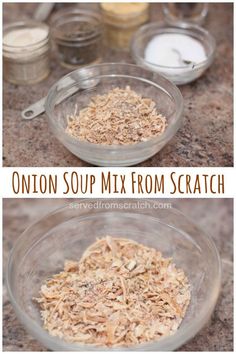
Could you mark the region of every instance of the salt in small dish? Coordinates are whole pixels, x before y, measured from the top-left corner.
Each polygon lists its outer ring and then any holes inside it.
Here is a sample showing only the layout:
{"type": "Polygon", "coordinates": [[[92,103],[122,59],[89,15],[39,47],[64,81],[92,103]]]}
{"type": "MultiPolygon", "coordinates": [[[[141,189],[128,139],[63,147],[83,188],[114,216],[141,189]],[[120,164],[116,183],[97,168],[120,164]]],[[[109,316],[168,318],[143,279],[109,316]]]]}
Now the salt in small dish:
{"type": "MultiPolygon", "coordinates": [[[[196,25],[182,24],[182,26],[178,27],[167,25],[158,25],[155,23],[151,23],[141,27],[134,35],[131,44],[131,53],[136,64],[163,75],[177,85],[181,85],[189,83],[197,79],[209,68],[212,63],[214,58],[216,45],[213,36],[206,30],[196,25]],[[179,66],[164,65],[157,64],[156,61],[147,60],[146,55],[147,46],[154,38],[162,35],[176,35],[189,37],[189,39],[192,39],[201,46],[205,53],[205,58],[199,62],[189,61],[188,58],[182,57],[179,52],[175,54],[179,56],[180,62],[179,66]]],[[[175,50],[178,52],[178,47],[176,46],[175,50]]]]}

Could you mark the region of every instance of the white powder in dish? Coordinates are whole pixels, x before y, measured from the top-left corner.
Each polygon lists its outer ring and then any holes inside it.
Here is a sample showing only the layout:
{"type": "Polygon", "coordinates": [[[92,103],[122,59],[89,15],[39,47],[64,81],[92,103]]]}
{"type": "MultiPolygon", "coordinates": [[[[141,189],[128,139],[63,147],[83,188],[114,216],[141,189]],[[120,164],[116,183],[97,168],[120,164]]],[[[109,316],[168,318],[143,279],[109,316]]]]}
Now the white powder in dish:
{"type": "Polygon", "coordinates": [[[204,48],[202,44],[197,40],[187,35],[177,34],[162,34],[154,36],[148,44],[145,50],[145,60],[151,63],[162,66],[169,67],[179,67],[188,66],[188,63],[182,61],[188,61],[194,64],[197,64],[207,59],[206,53],[204,48]]]}
{"type": "Polygon", "coordinates": [[[16,47],[23,47],[36,44],[46,38],[48,34],[48,31],[44,29],[40,28],[25,28],[23,29],[16,29],[11,31],[5,35],[4,34],[3,43],[4,45],[16,47]]]}

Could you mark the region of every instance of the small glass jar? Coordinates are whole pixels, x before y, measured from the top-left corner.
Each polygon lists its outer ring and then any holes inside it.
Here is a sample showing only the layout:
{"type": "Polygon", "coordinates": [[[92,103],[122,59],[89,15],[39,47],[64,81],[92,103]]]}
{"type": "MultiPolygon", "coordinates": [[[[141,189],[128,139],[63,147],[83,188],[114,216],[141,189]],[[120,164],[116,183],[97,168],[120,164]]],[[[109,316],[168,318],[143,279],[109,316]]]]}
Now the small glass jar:
{"type": "Polygon", "coordinates": [[[84,10],[75,8],[68,9],[63,9],[58,11],[52,19],[51,28],[51,32],[53,40],[56,45],[57,51],[59,56],[59,60],[62,66],[72,69],[85,65],[93,64],[101,60],[101,51],[103,31],[101,16],[93,11],[84,10]]]}
{"type": "Polygon", "coordinates": [[[108,46],[114,49],[129,50],[130,42],[132,37],[135,32],[139,27],[147,22],[149,18],[149,3],[101,3],[100,5],[105,25],[105,30],[106,42],[108,46]]]}
{"type": "Polygon", "coordinates": [[[16,84],[28,85],[38,83],[47,77],[50,71],[50,67],[49,54],[50,50],[49,33],[49,27],[43,23],[35,21],[23,21],[21,22],[16,22],[5,26],[3,30],[3,63],[4,79],[9,82],[16,84]]]}
{"type": "Polygon", "coordinates": [[[165,18],[166,22],[173,25],[180,25],[184,23],[195,24],[202,25],[205,20],[208,13],[208,4],[200,3],[165,3],[167,4],[163,4],[163,11],[165,18]]]}

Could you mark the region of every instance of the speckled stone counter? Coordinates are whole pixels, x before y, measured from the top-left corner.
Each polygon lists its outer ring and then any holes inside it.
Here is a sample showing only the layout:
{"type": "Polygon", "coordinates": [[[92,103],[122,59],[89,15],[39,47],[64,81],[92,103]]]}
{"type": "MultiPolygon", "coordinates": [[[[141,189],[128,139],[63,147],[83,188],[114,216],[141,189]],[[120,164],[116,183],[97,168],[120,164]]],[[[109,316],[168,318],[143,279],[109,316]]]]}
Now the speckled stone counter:
{"type": "MultiPolygon", "coordinates": [[[[223,269],[222,280],[222,287],[219,299],[210,323],[194,338],[179,349],[182,351],[233,351],[233,240],[233,201],[230,199],[216,199],[212,200],[208,199],[191,199],[179,200],[173,199],[168,201],[181,210],[187,215],[199,223],[202,228],[213,237],[221,256],[223,269]]],[[[65,204],[69,200],[55,199],[41,199],[37,200],[33,199],[11,200],[4,200],[4,209],[3,213],[4,227],[3,258],[4,274],[5,276],[6,265],[9,252],[17,238],[26,227],[35,222],[36,219],[45,215],[49,212],[65,204]]],[[[8,297],[4,278],[3,293],[3,347],[4,351],[46,351],[47,349],[27,334],[23,327],[17,319],[8,297]]]]}
{"type": "MultiPolygon", "coordinates": [[[[169,144],[158,154],[140,165],[145,166],[233,166],[233,129],[232,106],[232,48],[233,4],[214,3],[209,5],[209,16],[206,23],[206,27],[215,36],[217,44],[216,58],[212,66],[204,76],[194,83],[180,87],[185,103],[184,121],[183,126],[169,144]]],[[[87,166],[87,164],[74,156],[59,143],[49,130],[45,115],[31,121],[23,121],[19,113],[28,106],[46,95],[50,86],[67,72],[59,66],[53,52],[51,65],[52,71],[47,80],[34,86],[17,86],[4,82],[3,143],[4,141],[3,160],[4,166],[87,166]]],[[[4,23],[25,18],[31,18],[37,4],[11,3],[3,4],[4,23]]],[[[112,51],[107,49],[103,54],[104,61],[111,62],[132,62],[131,57],[127,54],[112,51]]],[[[152,4],[151,21],[163,20],[160,4],[152,4]]]]}

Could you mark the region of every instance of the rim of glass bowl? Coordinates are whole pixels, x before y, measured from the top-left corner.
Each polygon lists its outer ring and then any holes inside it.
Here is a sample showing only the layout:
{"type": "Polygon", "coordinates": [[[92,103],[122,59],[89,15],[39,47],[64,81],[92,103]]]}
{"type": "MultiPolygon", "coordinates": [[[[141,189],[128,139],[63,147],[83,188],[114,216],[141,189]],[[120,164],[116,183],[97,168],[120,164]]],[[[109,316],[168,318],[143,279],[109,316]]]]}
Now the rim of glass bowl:
{"type": "MultiPolygon", "coordinates": [[[[216,304],[220,290],[221,278],[221,261],[219,253],[213,239],[187,216],[178,209],[171,207],[173,208],[167,210],[167,211],[184,218],[198,228],[199,232],[206,238],[206,243],[213,254],[217,276],[215,279],[215,285],[212,289],[207,301],[201,309],[198,314],[188,326],[187,328],[178,328],[175,334],[159,340],[133,346],[128,348],[124,347],[114,348],[113,351],[126,351],[139,350],[143,351],[162,350],[173,350],[181,346],[197,334],[208,321],[216,304]]],[[[11,265],[14,259],[14,254],[19,247],[24,243],[24,239],[29,237],[32,228],[39,223],[44,223],[44,221],[70,208],[71,203],[69,203],[64,206],[57,209],[40,218],[28,227],[26,229],[17,239],[10,253],[7,268],[6,281],[9,297],[19,319],[26,327],[30,327],[30,331],[38,341],[50,348],[56,348],[73,351],[84,350],[101,351],[110,351],[110,348],[93,346],[84,344],[75,344],[69,343],[57,337],[53,337],[36,322],[29,317],[20,307],[14,297],[10,284],[11,265]]],[[[156,218],[161,223],[173,228],[176,228],[167,222],[162,221],[157,214],[156,218]]],[[[91,202],[91,199],[85,199],[78,201],[76,199],[76,203],[82,203],[91,202]]],[[[96,209],[96,213],[102,213],[107,212],[103,209],[96,209]]],[[[86,208],[83,217],[86,217],[90,210],[86,208]]],[[[108,200],[112,203],[120,200],[118,199],[112,199],[108,200]]],[[[107,200],[103,198],[98,200],[102,202],[107,202],[107,200]]],[[[150,203],[154,203],[155,201],[151,199],[146,199],[150,203]]],[[[137,203],[138,199],[132,199],[132,202],[137,203]]],[[[135,213],[135,209],[131,209],[131,214],[135,213]]],[[[113,210],[122,211],[118,208],[113,208],[113,210]]],[[[125,202],[122,198],[121,202],[125,202]]],[[[150,209],[146,210],[150,213],[150,209]]]]}
{"type": "MultiPolygon", "coordinates": [[[[89,149],[94,149],[103,151],[105,150],[110,151],[116,149],[127,151],[127,149],[132,150],[136,150],[138,147],[143,148],[157,144],[155,143],[167,142],[172,138],[179,128],[182,120],[183,108],[184,107],[182,94],[176,85],[158,73],[152,71],[135,64],[117,63],[101,63],[103,64],[98,64],[86,66],[83,68],[79,68],[64,76],[51,87],[46,98],[45,109],[48,119],[58,133],[63,136],[64,140],[68,141],[69,143],[89,149]],[[58,84],[68,77],[88,69],[91,68],[99,68],[106,67],[108,66],[115,69],[117,66],[127,68],[136,68],[140,69],[144,72],[150,73],[156,76],[164,85],[166,84],[171,85],[173,92],[170,94],[163,86],[143,77],[136,77],[132,75],[124,74],[112,74],[112,73],[104,75],[104,74],[97,76],[111,76],[116,77],[122,76],[141,80],[165,91],[174,101],[176,112],[174,113],[176,116],[174,124],[168,125],[164,133],[159,136],[152,138],[147,141],[124,145],[113,145],[97,144],[79,140],[66,133],[64,129],[57,124],[54,118],[54,108],[57,97],[56,89],[58,84]]],[[[76,81],[76,83],[69,85],[62,91],[65,92],[74,86],[77,86],[79,82],[88,80],[84,78],[80,81],[76,81]]]]}
{"type": "Polygon", "coordinates": [[[194,65],[194,69],[191,70],[196,70],[201,68],[207,65],[212,62],[215,55],[216,46],[216,42],[214,38],[210,32],[200,26],[194,24],[190,24],[185,22],[182,22],[181,26],[174,25],[168,24],[161,24],[151,23],[141,26],[135,33],[132,38],[130,47],[131,49],[131,54],[136,62],[137,60],[142,63],[141,66],[148,67],[145,65],[149,65],[154,68],[159,68],[164,70],[164,69],[176,71],[185,69],[186,71],[190,68],[187,66],[181,66],[175,67],[159,65],[146,60],[143,56],[138,54],[136,48],[137,48],[136,43],[140,36],[146,36],[148,30],[152,30],[155,36],[155,30],[163,30],[162,34],[167,32],[172,33],[183,33],[184,31],[191,34],[191,30],[199,31],[197,36],[195,32],[195,38],[196,36],[201,43],[200,35],[203,35],[207,40],[210,45],[211,49],[210,53],[205,60],[199,63],[194,65]]]}

